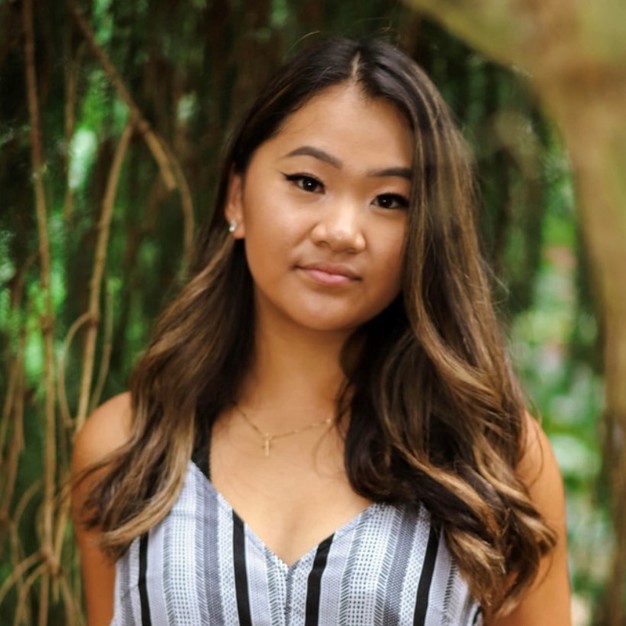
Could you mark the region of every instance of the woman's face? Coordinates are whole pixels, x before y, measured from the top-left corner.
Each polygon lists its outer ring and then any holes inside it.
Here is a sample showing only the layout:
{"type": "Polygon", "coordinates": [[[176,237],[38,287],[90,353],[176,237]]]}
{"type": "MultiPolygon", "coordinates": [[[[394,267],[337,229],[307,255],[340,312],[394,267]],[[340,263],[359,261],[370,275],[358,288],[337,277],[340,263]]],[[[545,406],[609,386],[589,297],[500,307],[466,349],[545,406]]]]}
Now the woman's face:
{"type": "Polygon", "coordinates": [[[355,85],[340,85],[323,91],[286,119],[279,131],[256,150],[243,177],[235,175],[232,179],[226,209],[226,219],[238,221],[234,236],[245,240],[246,256],[254,283],[257,319],[259,324],[289,324],[302,329],[331,332],[349,333],[381,312],[398,294],[400,289],[412,159],[412,132],[404,118],[393,105],[381,99],[369,99],[355,85]]]}

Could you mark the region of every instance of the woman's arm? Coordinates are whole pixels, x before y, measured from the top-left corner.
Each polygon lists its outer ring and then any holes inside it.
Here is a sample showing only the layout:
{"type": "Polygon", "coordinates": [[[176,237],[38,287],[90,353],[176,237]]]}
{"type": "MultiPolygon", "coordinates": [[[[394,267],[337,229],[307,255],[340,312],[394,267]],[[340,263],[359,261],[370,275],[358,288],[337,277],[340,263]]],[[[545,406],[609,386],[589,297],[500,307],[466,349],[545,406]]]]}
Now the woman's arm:
{"type": "Polygon", "coordinates": [[[525,452],[517,472],[528,488],[533,502],[546,521],[557,532],[557,544],[552,553],[544,557],[537,578],[517,608],[507,616],[493,621],[490,626],[536,626],[540,625],[561,626],[571,626],[570,591],[567,563],[565,501],[561,474],[549,443],[539,424],[527,414],[525,452]]]}
{"type": "MultiPolygon", "coordinates": [[[[113,615],[113,593],[115,577],[115,565],[98,547],[99,533],[97,529],[87,530],[81,522],[82,505],[97,475],[91,475],[72,490],[72,506],[75,530],[80,554],[89,626],[109,626],[113,615]]],[[[127,441],[131,417],[130,394],[121,394],[108,401],[95,411],[77,435],[74,446],[72,466],[72,474],[75,478],[86,468],[102,459],[127,441]]]]}

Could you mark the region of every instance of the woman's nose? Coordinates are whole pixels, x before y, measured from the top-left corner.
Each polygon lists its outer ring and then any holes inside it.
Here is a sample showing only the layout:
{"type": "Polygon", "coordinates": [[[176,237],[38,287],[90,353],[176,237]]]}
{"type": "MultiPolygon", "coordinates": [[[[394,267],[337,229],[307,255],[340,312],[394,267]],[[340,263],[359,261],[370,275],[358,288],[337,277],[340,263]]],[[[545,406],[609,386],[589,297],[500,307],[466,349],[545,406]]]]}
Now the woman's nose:
{"type": "Polygon", "coordinates": [[[362,221],[362,210],[353,202],[344,200],[331,203],[320,215],[318,220],[311,232],[311,238],[316,245],[325,246],[336,252],[348,252],[357,253],[363,250],[366,244],[362,221]]]}

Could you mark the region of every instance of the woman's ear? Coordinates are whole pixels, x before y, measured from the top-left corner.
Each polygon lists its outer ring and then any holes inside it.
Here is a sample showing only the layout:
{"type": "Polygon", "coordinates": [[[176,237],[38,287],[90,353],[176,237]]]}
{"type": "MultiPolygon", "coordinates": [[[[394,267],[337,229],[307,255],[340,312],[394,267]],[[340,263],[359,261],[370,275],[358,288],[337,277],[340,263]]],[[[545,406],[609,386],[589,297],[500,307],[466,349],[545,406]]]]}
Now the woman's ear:
{"type": "Polygon", "coordinates": [[[228,223],[228,229],[234,238],[241,239],[245,237],[245,229],[243,211],[243,176],[232,171],[230,175],[225,208],[225,217],[228,223]]]}

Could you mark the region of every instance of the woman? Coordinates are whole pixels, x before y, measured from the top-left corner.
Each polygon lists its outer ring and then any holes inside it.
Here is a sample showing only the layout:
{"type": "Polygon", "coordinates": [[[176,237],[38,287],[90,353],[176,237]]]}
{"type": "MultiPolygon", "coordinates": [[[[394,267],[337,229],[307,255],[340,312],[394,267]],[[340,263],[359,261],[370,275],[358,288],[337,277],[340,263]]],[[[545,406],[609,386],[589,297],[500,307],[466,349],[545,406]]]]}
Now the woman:
{"type": "Polygon", "coordinates": [[[130,392],[112,399],[94,413],[76,440],[74,503],[90,625],[114,624],[395,624],[569,625],[563,494],[558,470],[544,435],[528,414],[502,348],[475,233],[473,181],[465,147],[436,88],[410,59],[385,42],[336,39],[304,51],[276,75],[251,108],[235,136],[225,160],[215,209],[190,281],[159,320],[153,341],[134,372],[130,392]]]}

